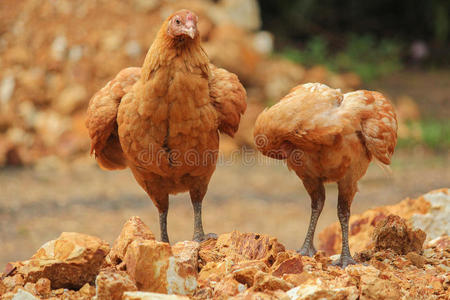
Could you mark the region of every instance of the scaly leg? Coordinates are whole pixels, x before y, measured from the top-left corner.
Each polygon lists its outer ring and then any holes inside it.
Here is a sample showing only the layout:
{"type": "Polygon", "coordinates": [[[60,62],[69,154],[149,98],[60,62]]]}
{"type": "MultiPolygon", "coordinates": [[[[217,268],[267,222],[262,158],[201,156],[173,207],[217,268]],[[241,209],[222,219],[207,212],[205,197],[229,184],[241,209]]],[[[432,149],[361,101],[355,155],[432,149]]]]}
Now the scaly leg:
{"type": "Polygon", "coordinates": [[[338,201],[338,216],[340,223],[342,231],[342,248],[340,258],[338,261],[333,262],[333,264],[344,268],[349,265],[356,264],[352,257],[350,253],[349,247],[348,236],[349,227],[350,207],[354,196],[356,192],[356,183],[352,184],[347,184],[344,182],[339,182],[338,185],[339,190],[338,201]]]}
{"type": "Polygon", "coordinates": [[[152,197],[153,201],[159,212],[159,219],[160,229],[161,241],[164,242],[169,243],[169,239],[167,231],[167,218],[169,206],[169,198],[168,194],[163,194],[159,195],[152,195],[152,197]]]}
{"type": "Polygon", "coordinates": [[[203,186],[199,188],[194,188],[190,190],[190,196],[194,211],[194,229],[193,240],[199,242],[212,238],[217,238],[217,234],[210,233],[205,236],[202,223],[202,202],[207,190],[207,186],[203,186]]]}
{"type": "Polygon", "coordinates": [[[169,243],[169,239],[167,231],[167,218],[168,210],[162,212],[160,212],[159,215],[160,230],[161,236],[161,241],[164,242],[169,243]]]}
{"type": "Polygon", "coordinates": [[[311,216],[309,225],[307,233],[302,247],[297,252],[305,256],[312,256],[317,252],[313,244],[315,231],[318,219],[322,211],[324,205],[325,199],[325,191],[323,183],[321,181],[311,180],[304,180],[303,183],[309,194],[311,199],[311,216]]]}

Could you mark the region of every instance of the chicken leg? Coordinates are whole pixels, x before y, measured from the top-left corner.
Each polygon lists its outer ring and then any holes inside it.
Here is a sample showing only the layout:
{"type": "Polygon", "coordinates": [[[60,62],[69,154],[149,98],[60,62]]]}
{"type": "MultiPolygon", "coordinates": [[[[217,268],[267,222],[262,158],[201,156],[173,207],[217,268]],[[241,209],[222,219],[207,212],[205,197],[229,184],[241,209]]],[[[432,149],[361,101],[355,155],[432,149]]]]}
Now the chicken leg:
{"type": "Polygon", "coordinates": [[[309,225],[307,233],[302,247],[297,252],[305,256],[312,256],[317,252],[313,244],[314,236],[315,231],[318,219],[322,211],[324,205],[325,199],[325,191],[323,183],[321,181],[313,180],[304,180],[303,183],[310,196],[311,200],[311,216],[309,225]]]}
{"type": "Polygon", "coordinates": [[[160,230],[161,236],[161,241],[164,242],[169,243],[169,239],[167,231],[167,218],[168,210],[162,212],[160,212],[159,215],[160,230]]]}
{"type": "Polygon", "coordinates": [[[331,264],[344,268],[349,265],[356,264],[352,257],[350,253],[349,247],[348,236],[349,224],[350,208],[352,201],[357,189],[355,183],[348,184],[345,180],[341,182],[338,182],[338,187],[339,191],[338,198],[338,216],[341,227],[342,235],[342,248],[341,252],[340,259],[331,264]]]}
{"type": "Polygon", "coordinates": [[[203,229],[202,220],[202,202],[204,197],[206,193],[207,187],[207,186],[194,188],[190,190],[190,196],[194,211],[194,229],[193,240],[199,242],[212,238],[217,238],[217,235],[213,233],[205,234],[203,229]]]}
{"type": "Polygon", "coordinates": [[[160,227],[161,241],[164,242],[169,243],[169,239],[167,231],[167,218],[169,206],[169,198],[168,194],[163,194],[165,195],[159,195],[156,197],[154,202],[159,212],[159,219],[160,227]]]}

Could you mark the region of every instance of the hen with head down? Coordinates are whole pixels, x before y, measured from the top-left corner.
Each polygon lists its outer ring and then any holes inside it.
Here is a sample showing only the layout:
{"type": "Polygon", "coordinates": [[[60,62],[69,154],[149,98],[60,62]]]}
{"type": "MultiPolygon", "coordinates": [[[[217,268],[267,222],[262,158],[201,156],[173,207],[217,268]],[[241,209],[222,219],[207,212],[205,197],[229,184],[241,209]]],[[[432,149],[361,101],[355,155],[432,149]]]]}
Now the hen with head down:
{"type": "Polygon", "coordinates": [[[299,254],[313,256],[316,251],[313,245],[314,234],[317,222],[324,205],[325,197],[324,182],[337,182],[339,191],[338,200],[338,216],[342,231],[342,250],[340,259],[335,263],[343,267],[355,263],[351,256],[348,244],[348,226],[351,204],[357,189],[357,182],[366,172],[373,157],[383,164],[389,165],[397,140],[397,120],[393,106],[381,93],[363,90],[343,94],[338,90],[319,83],[308,83],[296,87],[276,104],[259,115],[254,128],[254,136],[257,147],[264,155],[277,159],[285,159],[289,169],[295,171],[302,181],[311,199],[312,212],[309,226],[305,240],[299,254]]]}

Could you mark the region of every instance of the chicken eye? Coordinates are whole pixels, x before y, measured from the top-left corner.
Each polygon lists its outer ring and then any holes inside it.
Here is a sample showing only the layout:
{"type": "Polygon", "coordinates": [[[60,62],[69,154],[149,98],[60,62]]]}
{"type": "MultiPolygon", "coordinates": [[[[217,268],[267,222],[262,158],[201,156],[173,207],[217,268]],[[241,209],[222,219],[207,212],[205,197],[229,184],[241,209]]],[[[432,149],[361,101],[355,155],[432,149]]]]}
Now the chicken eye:
{"type": "Polygon", "coordinates": [[[180,25],[181,23],[182,22],[178,19],[175,20],[175,21],[177,25],[180,25]]]}

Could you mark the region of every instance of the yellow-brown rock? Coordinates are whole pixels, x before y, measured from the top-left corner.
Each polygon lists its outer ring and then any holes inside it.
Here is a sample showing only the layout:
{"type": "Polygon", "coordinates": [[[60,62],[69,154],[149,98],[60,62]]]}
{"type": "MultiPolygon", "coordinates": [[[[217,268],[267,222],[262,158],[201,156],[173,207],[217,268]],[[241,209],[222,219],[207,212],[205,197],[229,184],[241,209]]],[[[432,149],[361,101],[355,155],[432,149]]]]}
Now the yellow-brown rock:
{"type": "MultiPolygon", "coordinates": [[[[440,189],[428,193],[415,199],[407,198],[400,202],[394,205],[379,207],[368,210],[362,214],[358,215],[351,215],[349,223],[349,241],[351,253],[354,253],[373,248],[372,236],[376,225],[390,214],[398,215],[406,220],[408,225],[416,228],[423,229],[428,235],[431,234],[430,240],[444,234],[448,235],[448,222],[442,221],[448,218],[448,213],[442,210],[440,214],[436,213],[432,206],[436,198],[443,204],[442,197],[450,201],[450,196],[449,189],[440,189]],[[434,224],[435,220],[440,220],[434,224]]],[[[327,255],[332,255],[340,252],[341,248],[341,231],[339,223],[335,222],[319,233],[319,249],[324,250],[327,255]]]]}
{"type": "Polygon", "coordinates": [[[233,297],[229,298],[231,300],[290,300],[290,298],[287,293],[284,292],[280,290],[274,291],[257,292],[251,289],[248,290],[233,297]]]}
{"type": "Polygon", "coordinates": [[[227,299],[230,297],[237,295],[237,294],[246,290],[246,286],[242,284],[237,281],[231,276],[227,276],[224,278],[215,285],[214,292],[214,299],[227,299]]]}
{"type": "Polygon", "coordinates": [[[272,275],[260,271],[255,274],[253,287],[255,291],[265,291],[267,290],[274,291],[278,290],[287,291],[294,287],[293,285],[287,282],[282,279],[272,275]]]}
{"type": "Polygon", "coordinates": [[[41,278],[36,282],[35,286],[36,292],[41,296],[45,297],[49,295],[51,291],[51,283],[49,279],[45,278],[41,278]]]}
{"type": "Polygon", "coordinates": [[[80,288],[87,283],[93,283],[97,275],[105,257],[109,251],[109,247],[108,243],[96,237],[78,233],[68,232],[63,232],[59,238],[46,243],[34,254],[30,260],[12,263],[6,268],[12,270],[8,275],[12,275],[19,274],[23,277],[25,282],[35,282],[42,278],[46,278],[50,280],[53,289],[62,288],[80,288]]]}
{"type": "Polygon", "coordinates": [[[319,300],[323,299],[332,300],[354,300],[358,299],[358,292],[355,287],[333,288],[317,285],[309,285],[307,284],[296,287],[286,292],[291,300],[319,300]]]}
{"type": "Polygon", "coordinates": [[[138,291],[140,292],[128,292],[124,293],[123,300],[189,300],[189,298],[185,296],[175,295],[168,295],[157,293],[148,292],[144,292],[138,291]]]}
{"type": "Polygon", "coordinates": [[[139,290],[171,294],[180,294],[185,295],[194,293],[197,286],[197,270],[187,262],[179,261],[173,255],[172,250],[169,244],[152,240],[145,240],[139,239],[132,242],[128,247],[125,257],[126,271],[134,280],[139,290]]]}
{"type": "Polygon", "coordinates": [[[198,269],[198,264],[200,244],[198,242],[192,241],[181,241],[172,246],[172,252],[173,254],[176,258],[178,262],[185,263],[192,266],[194,269],[198,269]]]}
{"type": "Polygon", "coordinates": [[[110,252],[106,258],[107,262],[113,265],[119,265],[123,262],[128,247],[133,241],[137,239],[150,240],[154,240],[155,238],[153,234],[147,226],[143,222],[139,217],[133,216],[125,223],[119,236],[114,242],[110,252]]]}
{"type": "Polygon", "coordinates": [[[247,260],[260,260],[270,266],[274,263],[278,253],[285,250],[285,246],[278,242],[277,238],[262,234],[248,233],[241,233],[237,231],[234,231],[230,233],[220,235],[215,246],[215,250],[236,262],[247,260]]]}
{"type": "Polygon", "coordinates": [[[95,283],[96,289],[96,293],[95,300],[121,300],[124,292],[129,291],[137,291],[137,287],[126,272],[122,271],[117,271],[112,268],[103,270],[97,275],[95,283]]]}
{"type": "Polygon", "coordinates": [[[232,266],[232,270],[231,271],[235,280],[249,287],[253,286],[254,282],[254,277],[259,271],[267,273],[268,269],[267,265],[261,261],[245,261],[232,266]]]}
{"type": "Polygon", "coordinates": [[[394,215],[390,215],[378,223],[373,234],[374,246],[376,251],[387,249],[391,249],[399,254],[406,254],[412,251],[419,253],[421,253],[423,244],[426,238],[426,233],[419,229],[413,230],[407,226],[406,221],[401,217],[394,215]]]}

